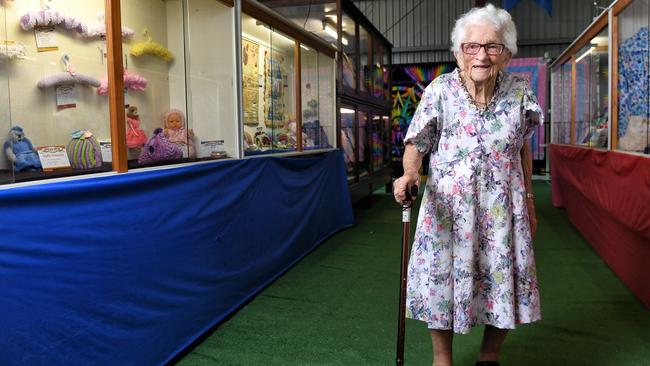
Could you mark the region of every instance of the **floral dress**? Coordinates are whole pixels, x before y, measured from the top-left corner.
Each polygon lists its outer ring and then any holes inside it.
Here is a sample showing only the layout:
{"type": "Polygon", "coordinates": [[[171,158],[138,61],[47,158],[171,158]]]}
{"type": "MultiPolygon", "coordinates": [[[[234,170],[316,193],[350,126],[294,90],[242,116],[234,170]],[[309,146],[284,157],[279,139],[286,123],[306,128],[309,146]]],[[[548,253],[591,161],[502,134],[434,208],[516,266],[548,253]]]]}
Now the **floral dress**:
{"type": "Polygon", "coordinates": [[[527,82],[522,78],[503,72],[498,75],[494,96],[485,109],[480,109],[474,104],[462,82],[458,70],[435,79],[426,89],[407,132],[405,142],[413,144],[421,153],[431,152],[429,174],[420,211],[408,270],[407,303],[407,317],[427,322],[429,329],[452,329],[457,333],[468,333],[474,325],[487,324],[511,330],[516,324],[533,322],[541,318],[538,288],[520,153],[524,140],[531,136],[535,127],[543,123],[543,114],[527,82]]]}

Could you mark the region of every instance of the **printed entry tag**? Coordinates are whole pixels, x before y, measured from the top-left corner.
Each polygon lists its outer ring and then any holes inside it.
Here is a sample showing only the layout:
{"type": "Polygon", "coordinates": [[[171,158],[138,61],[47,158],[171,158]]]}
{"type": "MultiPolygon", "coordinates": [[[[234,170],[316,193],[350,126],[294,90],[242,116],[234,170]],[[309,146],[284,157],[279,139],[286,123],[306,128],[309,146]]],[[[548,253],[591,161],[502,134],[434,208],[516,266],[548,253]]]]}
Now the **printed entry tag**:
{"type": "Polygon", "coordinates": [[[38,52],[56,51],[59,49],[55,35],[54,27],[50,26],[45,26],[43,27],[36,27],[34,30],[36,41],[37,48],[38,52]]]}
{"type": "Polygon", "coordinates": [[[75,88],[75,84],[69,84],[67,85],[61,85],[56,87],[56,98],[57,106],[58,110],[61,110],[71,108],[76,108],[75,88]]]}
{"type": "Polygon", "coordinates": [[[58,146],[41,146],[37,147],[37,151],[42,167],[44,171],[51,171],[57,169],[70,168],[70,164],[66,150],[66,147],[62,145],[58,146]]]}

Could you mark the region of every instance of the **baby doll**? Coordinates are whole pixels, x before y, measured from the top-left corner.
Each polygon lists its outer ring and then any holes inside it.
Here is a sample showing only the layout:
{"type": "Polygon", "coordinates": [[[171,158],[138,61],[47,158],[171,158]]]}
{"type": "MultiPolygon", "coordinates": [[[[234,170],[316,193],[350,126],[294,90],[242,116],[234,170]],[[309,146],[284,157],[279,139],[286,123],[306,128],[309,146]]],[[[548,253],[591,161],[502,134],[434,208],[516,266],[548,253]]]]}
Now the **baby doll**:
{"type": "Polygon", "coordinates": [[[130,106],[127,111],[126,116],[127,129],[126,130],[126,144],[129,149],[142,148],[147,141],[147,137],[144,131],[140,127],[140,119],[138,113],[138,108],[135,106],[130,106]]]}
{"type": "Polygon", "coordinates": [[[42,166],[37,153],[29,139],[24,136],[24,132],[22,128],[18,126],[11,127],[8,137],[8,139],[4,144],[4,149],[3,149],[8,160],[12,162],[15,171],[31,171],[40,170],[42,166]]]}
{"type": "Polygon", "coordinates": [[[175,109],[171,109],[165,114],[164,123],[164,135],[172,142],[188,153],[191,158],[196,157],[196,152],[194,144],[194,134],[192,129],[186,129],[185,124],[185,117],[182,111],[175,109]]]}

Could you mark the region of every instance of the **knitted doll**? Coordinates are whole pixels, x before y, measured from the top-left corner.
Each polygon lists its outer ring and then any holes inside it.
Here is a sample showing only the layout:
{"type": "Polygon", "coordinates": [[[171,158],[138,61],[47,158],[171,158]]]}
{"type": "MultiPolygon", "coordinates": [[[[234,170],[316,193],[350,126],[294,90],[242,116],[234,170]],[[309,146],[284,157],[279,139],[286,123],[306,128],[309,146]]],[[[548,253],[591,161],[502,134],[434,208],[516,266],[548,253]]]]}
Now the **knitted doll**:
{"type": "Polygon", "coordinates": [[[29,139],[24,136],[24,132],[22,128],[18,126],[11,127],[8,137],[8,139],[4,144],[3,149],[7,158],[13,165],[14,171],[33,171],[40,170],[42,166],[37,153],[29,139]]]}
{"type": "Polygon", "coordinates": [[[127,111],[126,116],[127,129],[126,130],[126,144],[129,149],[142,148],[147,141],[147,137],[144,131],[140,127],[140,119],[138,113],[138,108],[135,106],[130,106],[127,111]]]}
{"type": "Polygon", "coordinates": [[[182,111],[175,109],[171,109],[165,114],[164,123],[164,135],[172,142],[179,146],[183,151],[187,151],[190,158],[196,157],[196,152],[194,144],[194,134],[192,129],[186,129],[185,124],[185,117],[182,111]]]}

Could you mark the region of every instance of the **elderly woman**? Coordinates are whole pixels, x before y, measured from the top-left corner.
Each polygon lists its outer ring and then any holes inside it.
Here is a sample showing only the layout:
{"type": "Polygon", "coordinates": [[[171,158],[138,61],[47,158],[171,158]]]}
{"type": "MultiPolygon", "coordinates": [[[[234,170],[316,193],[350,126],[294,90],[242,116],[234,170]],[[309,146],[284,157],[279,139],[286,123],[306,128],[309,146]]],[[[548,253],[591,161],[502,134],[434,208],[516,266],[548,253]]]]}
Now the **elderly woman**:
{"type": "Polygon", "coordinates": [[[529,323],[540,319],[540,305],[532,241],[536,228],[536,222],[531,184],[532,163],[527,141],[536,126],[542,124],[543,114],[527,81],[502,71],[517,50],[515,26],[508,12],[488,5],[481,8],[474,8],[457,20],[452,33],[453,52],[459,68],[434,80],[426,89],[405,137],[406,150],[403,159],[404,175],[394,182],[395,200],[402,203],[406,200],[405,191],[412,185],[420,185],[419,169],[424,154],[431,153],[429,176],[426,184],[408,269],[407,316],[427,323],[431,331],[434,350],[434,366],[452,365],[452,333],[468,333],[474,325],[486,325],[477,365],[497,365],[500,349],[508,330],[518,324],[529,323]]]}

